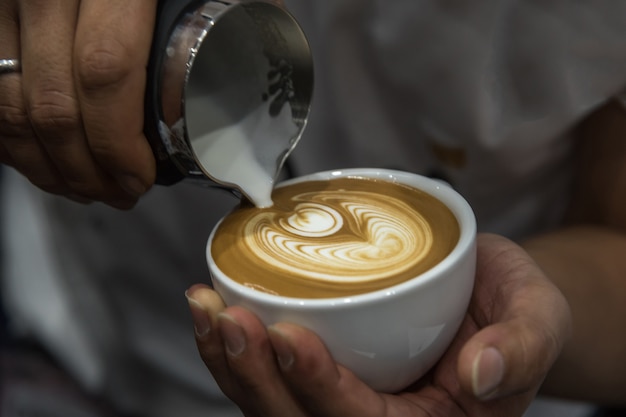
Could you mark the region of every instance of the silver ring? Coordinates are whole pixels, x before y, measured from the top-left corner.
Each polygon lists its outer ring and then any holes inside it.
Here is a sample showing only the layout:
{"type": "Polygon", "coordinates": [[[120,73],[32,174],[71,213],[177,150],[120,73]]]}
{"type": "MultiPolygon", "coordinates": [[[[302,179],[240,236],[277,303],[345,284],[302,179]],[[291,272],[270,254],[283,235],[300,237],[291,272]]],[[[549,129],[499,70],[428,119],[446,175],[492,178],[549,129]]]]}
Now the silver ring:
{"type": "Polygon", "coordinates": [[[20,62],[18,59],[0,59],[0,75],[3,74],[7,74],[12,73],[19,72],[21,71],[21,67],[20,62]]]}

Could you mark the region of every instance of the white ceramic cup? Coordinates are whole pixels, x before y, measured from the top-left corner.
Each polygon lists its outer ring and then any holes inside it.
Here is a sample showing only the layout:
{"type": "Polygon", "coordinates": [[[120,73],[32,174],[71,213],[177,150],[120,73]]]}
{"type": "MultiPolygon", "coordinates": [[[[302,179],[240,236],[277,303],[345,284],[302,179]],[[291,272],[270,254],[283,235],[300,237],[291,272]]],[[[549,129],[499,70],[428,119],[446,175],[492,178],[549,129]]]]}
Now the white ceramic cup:
{"type": "Polygon", "coordinates": [[[436,197],[451,209],[460,226],[460,238],[452,252],[442,261],[417,277],[382,290],[348,297],[322,299],[290,298],[257,291],[233,281],[217,267],[211,255],[211,244],[215,230],[210,234],[206,253],[213,286],[228,306],[239,305],[253,312],[267,325],[279,322],[295,323],[313,331],[322,339],[336,361],[349,369],[372,388],[381,392],[396,392],[416,381],[428,371],[444,353],[454,337],[465,315],[473,288],[476,258],[476,222],[472,209],[462,196],[445,183],[415,174],[383,169],[357,168],[337,171],[320,172],[286,181],[283,185],[306,181],[352,176],[380,179],[404,184],[424,191],[436,197]]]}

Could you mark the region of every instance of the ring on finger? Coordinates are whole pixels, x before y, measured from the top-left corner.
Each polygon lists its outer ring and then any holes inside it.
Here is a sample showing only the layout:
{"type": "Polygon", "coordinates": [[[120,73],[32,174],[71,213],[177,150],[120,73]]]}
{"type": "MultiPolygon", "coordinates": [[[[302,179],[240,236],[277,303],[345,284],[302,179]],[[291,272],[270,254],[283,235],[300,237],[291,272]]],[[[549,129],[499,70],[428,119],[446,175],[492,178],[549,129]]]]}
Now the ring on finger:
{"type": "Polygon", "coordinates": [[[21,65],[19,60],[17,59],[0,59],[0,75],[2,74],[6,74],[20,72],[21,70],[21,65]]]}

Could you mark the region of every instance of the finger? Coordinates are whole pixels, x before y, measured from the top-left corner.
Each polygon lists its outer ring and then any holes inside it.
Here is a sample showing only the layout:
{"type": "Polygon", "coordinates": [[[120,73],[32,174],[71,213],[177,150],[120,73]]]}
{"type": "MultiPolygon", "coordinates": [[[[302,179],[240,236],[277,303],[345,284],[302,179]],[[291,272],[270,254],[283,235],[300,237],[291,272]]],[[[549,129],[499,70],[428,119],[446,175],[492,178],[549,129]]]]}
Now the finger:
{"type": "Polygon", "coordinates": [[[213,375],[223,391],[228,395],[232,392],[231,388],[232,382],[229,375],[223,343],[217,327],[217,315],[224,310],[225,306],[220,296],[206,285],[198,284],[188,289],[185,293],[191,312],[194,325],[194,332],[197,346],[201,357],[213,375]]]}
{"type": "MultiPolygon", "coordinates": [[[[570,332],[569,308],[565,299],[529,256],[516,245],[500,237],[486,236],[479,243],[486,251],[479,250],[477,280],[496,271],[507,271],[498,284],[498,288],[492,297],[493,308],[489,313],[491,317],[484,317],[485,323],[496,323],[482,329],[469,340],[460,353],[458,369],[460,381],[465,389],[482,399],[490,399],[537,389],[559,354],[570,332]],[[481,252],[490,254],[488,259],[480,259],[481,252]],[[497,245],[499,250],[490,250],[497,245]]],[[[485,306],[486,299],[476,303],[485,306]]]]}
{"type": "Polygon", "coordinates": [[[219,328],[224,344],[229,371],[236,385],[237,393],[232,397],[246,415],[298,417],[304,415],[284,384],[265,326],[255,315],[240,307],[230,307],[219,315],[219,328]]]}
{"type": "Polygon", "coordinates": [[[75,30],[80,0],[25,0],[20,3],[21,26],[28,29],[22,31],[22,39],[23,87],[29,119],[42,147],[67,186],[68,192],[80,196],[109,200],[124,199],[125,196],[112,180],[101,170],[92,156],[83,133],[82,121],[72,74],[72,60],[75,30]]]}
{"type": "MultiPolygon", "coordinates": [[[[229,330],[230,321],[235,320],[229,316],[219,316],[226,308],[218,293],[203,285],[194,285],[186,293],[194,320],[194,328],[196,336],[196,341],[200,355],[223,392],[244,410],[249,410],[248,415],[254,415],[262,409],[258,404],[259,399],[244,388],[238,379],[244,379],[231,369],[224,340],[221,335],[222,329],[218,328],[220,324],[229,330]],[[226,320],[226,325],[221,323],[226,320]]],[[[251,316],[253,321],[253,325],[258,325],[258,321],[251,316]]],[[[231,339],[231,351],[235,350],[231,339]]]]}
{"type": "MultiPolygon", "coordinates": [[[[21,87],[19,80],[19,73],[0,74],[0,163],[11,165],[15,164],[7,148],[6,138],[13,136],[21,136],[26,130],[30,135],[29,123],[23,105],[21,87]]],[[[0,59],[20,59],[18,16],[16,5],[13,0],[8,0],[0,3],[0,37],[3,41],[3,46],[0,52],[0,59]]]]}
{"type": "MultiPolygon", "coordinates": [[[[18,72],[0,75],[0,161],[5,164],[11,165],[28,177],[30,181],[51,192],[64,192],[63,182],[38,143],[33,132],[26,110],[26,105],[22,89],[22,75],[18,72]]],[[[1,53],[3,54],[2,58],[11,59],[21,59],[21,43],[19,31],[19,16],[17,4],[13,1],[0,2],[0,37],[3,41],[1,53]]]]}
{"type": "Polygon", "coordinates": [[[384,396],[373,391],[344,367],[337,365],[320,339],[313,333],[301,327],[286,323],[279,323],[269,328],[269,336],[284,378],[290,390],[308,416],[331,417],[335,416],[348,417],[352,416],[365,417],[380,417],[391,411],[392,405],[387,403],[384,396]]]}
{"type": "Polygon", "coordinates": [[[105,2],[97,0],[82,0],[80,10],[80,17],[77,28],[75,50],[76,74],[78,93],[84,126],[92,153],[103,169],[111,174],[128,193],[138,196],[144,193],[154,182],[156,171],[154,158],[149,145],[143,134],[143,116],[146,75],[157,4],[155,0],[113,0],[105,2]]]}

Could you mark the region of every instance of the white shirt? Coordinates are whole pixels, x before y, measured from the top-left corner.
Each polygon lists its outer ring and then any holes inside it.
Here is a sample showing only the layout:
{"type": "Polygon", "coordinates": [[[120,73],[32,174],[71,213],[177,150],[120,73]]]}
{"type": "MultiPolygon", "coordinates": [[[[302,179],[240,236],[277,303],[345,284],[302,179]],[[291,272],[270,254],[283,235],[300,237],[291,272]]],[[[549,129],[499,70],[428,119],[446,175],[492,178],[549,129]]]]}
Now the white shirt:
{"type": "MultiPolygon", "coordinates": [[[[481,230],[501,233],[516,238],[557,225],[568,197],[571,174],[573,143],[567,131],[587,113],[620,91],[626,83],[626,2],[607,1],[586,2],[499,0],[465,2],[356,0],[309,1],[287,0],[287,5],[301,23],[311,43],[316,69],[314,100],[307,129],[290,162],[297,173],[357,166],[379,166],[442,175],[468,199],[476,212],[481,230]]],[[[42,194],[10,175],[3,200],[9,252],[3,294],[17,329],[43,340],[88,388],[107,391],[121,406],[157,417],[177,415],[206,416],[210,409],[225,415],[227,404],[199,358],[193,339],[191,321],[183,292],[190,284],[208,281],[203,248],[213,223],[235,203],[230,195],[182,184],[167,188],[155,187],[132,212],[119,212],[97,204],[87,208],[42,194]]]]}

